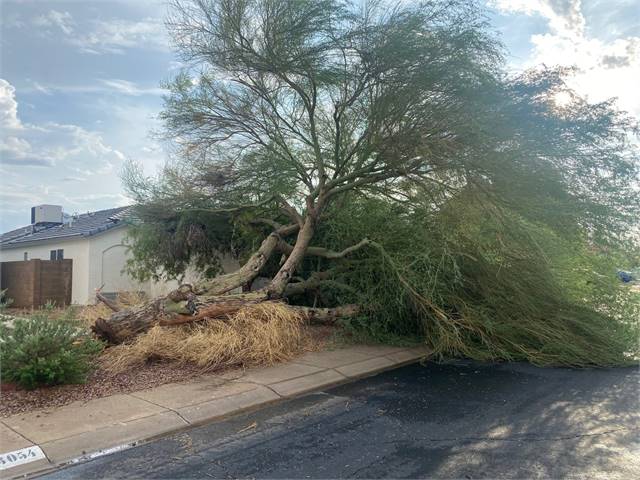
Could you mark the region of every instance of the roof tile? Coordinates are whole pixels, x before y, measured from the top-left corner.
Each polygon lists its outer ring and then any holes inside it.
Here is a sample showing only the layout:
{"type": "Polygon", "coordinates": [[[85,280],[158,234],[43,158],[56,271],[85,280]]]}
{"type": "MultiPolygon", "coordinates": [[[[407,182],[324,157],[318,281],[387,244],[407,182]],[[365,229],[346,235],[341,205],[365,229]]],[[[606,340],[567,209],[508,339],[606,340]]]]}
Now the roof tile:
{"type": "Polygon", "coordinates": [[[43,241],[57,238],[83,236],[84,237],[91,236],[123,224],[130,207],[115,208],[82,214],[74,218],[71,222],[60,225],[47,226],[40,229],[38,227],[28,226],[13,230],[5,233],[0,236],[0,246],[5,247],[11,247],[14,245],[43,241]]]}

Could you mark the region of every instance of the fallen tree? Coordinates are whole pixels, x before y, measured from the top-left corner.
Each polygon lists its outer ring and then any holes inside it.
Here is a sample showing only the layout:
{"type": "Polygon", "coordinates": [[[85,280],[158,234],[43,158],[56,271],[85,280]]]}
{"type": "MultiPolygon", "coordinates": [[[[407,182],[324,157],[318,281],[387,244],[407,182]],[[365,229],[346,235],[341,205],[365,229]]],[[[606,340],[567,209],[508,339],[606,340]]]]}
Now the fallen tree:
{"type": "MultiPolygon", "coordinates": [[[[104,303],[115,312],[107,319],[98,318],[92,328],[99,337],[113,343],[119,343],[149,329],[155,325],[175,325],[208,319],[225,318],[236,313],[245,306],[262,302],[282,300],[294,295],[300,295],[311,289],[318,288],[323,282],[324,275],[316,274],[306,280],[294,282],[287,282],[282,292],[274,294],[269,288],[252,292],[228,294],[229,291],[242,286],[257,276],[261,269],[256,267],[265,263],[276,250],[290,251],[292,247],[281,240],[273,240],[274,236],[270,235],[265,241],[262,246],[239,271],[219,277],[195,289],[190,285],[184,285],[169,294],[134,308],[121,310],[97,291],[96,296],[97,301],[104,303]]],[[[331,308],[323,308],[300,306],[289,306],[297,311],[311,323],[333,324],[338,318],[356,315],[360,309],[359,305],[350,304],[331,308]]],[[[350,251],[356,250],[361,247],[357,245],[342,252],[335,252],[325,249],[310,249],[316,254],[330,258],[341,258],[350,251]]]]}
{"type": "MultiPolygon", "coordinates": [[[[473,326],[473,314],[490,323],[484,288],[474,288],[474,295],[437,295],[439,266],[431,279],[411,269],[420,262],[410,256],[424,245],[410,245],[397,258],[387,252],[411,239],[426,243],[419,230],[438,229],[437,219],[455,218],[466,200],[478,208],[472,220],[489,211],[493,223],[517,216],[516,226],[532,224],[588,239],[594,245],[605,238],[610,245],[621,242],[640,205],[631,183],[638,175],[637,153],[627,141],[634,123],[611,102],[589,105],[563,82],[568,70],[533,70],[511,78],[504,73],[501,49],[475,3],[459,0],[394,6],[374,2],[358,5],[329,0],[292,2],[285,0],[175,0],[167,24],[177,51],[188,67],[170,82],[163,112],[164,138],[173,144],[174,160],[157,179],[147,178],[131,164],[124,181],[136,203],[133,211],[131,272],[142,279],[162,275],[178,277],[190,263],[209,275],[220,268],[218,253],[233,250],[246,260],[238,271],[212,277],[198,285],[185,285],[168,295],[97,321],[93,330],[113,342],[121,342],[157,324],[171,325],[227,316],[250,304],[286,301],[312,321],[327,322],[386,310],[370,293],[377,282],[398,298],[397,313],[411,317],[417,333],[431,332],[449,346],[443,352],[503,358],[530,358],[544,349],[546,332],[539,332],[533,347],[523,347],[521,331],[492,339],[493,326],[473,326]],[[363,215],[359,238],[344,234],[351,220],[340,213],[367,202],[376,202],[391,215],[387,227],[373,212],[363,215]],[[394,236],[389,225],[414,229],[402,238],[394,236]],[[255,290],[256,277],[268,277],[267,285],[255,290]],[[377,271],[362,263],[375,257],[377,271]],[[425,290],[421,282],[429,280],[434,286],[425,290]],[[559,105],[558,96],[571,99],[559,105]]],[[[490,231],[498,240],[487,243],[480,224],[475,238],[492,247],[482,267],[498,276],[519,260],[501,249],[503,231],[490,231]]],[[[510,312],[507,320],[516,322],[520,313],[534,322],[539,318],[539,302],[534,315],[520,289],[529,279],[524,268],[524,280],[514,288],[521,310],[510,312]]],[[[474,258],[476,245],[466,245],[454,254],[474,258]]],[[[543,298],[560,298],[549,285],[543,298]]],[[[573,363],[581,363],[586,356],[582,350],[573,363]]],[[[499,282],[501,293],[508,296],[506,283],[499,282]]],[[[515,245],[531,247],[521,237],[515,245]]]]}

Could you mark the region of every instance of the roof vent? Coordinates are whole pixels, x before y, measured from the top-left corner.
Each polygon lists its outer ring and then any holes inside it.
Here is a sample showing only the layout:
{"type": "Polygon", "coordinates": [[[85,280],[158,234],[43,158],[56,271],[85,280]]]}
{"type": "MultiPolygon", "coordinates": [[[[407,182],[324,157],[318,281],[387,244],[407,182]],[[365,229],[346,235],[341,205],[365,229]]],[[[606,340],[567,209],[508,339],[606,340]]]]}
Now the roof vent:
{"type": "Polygon", "coordinates": [[[54,205],[39,205],[31,208],[31,225],[54,224],[63,224],[63,219],[62,206],[54,205]]]}

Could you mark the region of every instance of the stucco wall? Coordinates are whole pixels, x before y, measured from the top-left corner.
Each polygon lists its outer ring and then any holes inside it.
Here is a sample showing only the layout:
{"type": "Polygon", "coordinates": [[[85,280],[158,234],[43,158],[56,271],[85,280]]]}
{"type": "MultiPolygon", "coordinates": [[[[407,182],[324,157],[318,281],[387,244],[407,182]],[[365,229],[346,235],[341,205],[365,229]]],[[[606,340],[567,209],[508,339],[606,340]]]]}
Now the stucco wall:
{"type": "MultiPolygon", "coordinates": [[[[73,259],[72,298],[72,303],[77,304],[93,303],[95,289],[103,286],[103,292],[141,291],[152,297],[167,293],[178,286],[178,281],[158,282],[139,282],[127,275],[124,270],[128,256],[128,248],[126,244],[126,227],[112,229],[94,236],[81,239],[51,242],[47,244],[0,250],[0,261],[19,261],[24,259],[24,252],[28,252],[28,259],[38,258],[46,260],[50,259],[50,250],[64,248],[64,258],[73,259]]],[[[236,259],[228,257],[222,259],[223,268],[227,272],[233,271],[240,267],[236,259]]],[[[188,271],[183,282],[190,283],[197,283],[199,276],[195,271],[188,271]]]]}
{"type": "MultiPolygon", "coordinates": [[[[91,238],[89,255],[91,259],[89,271],[90,292],[104,284],[103,292],[124,291],[141,291],[146,293],[149,297],[153,297],[165,294],[178,287],[179,283],[175,280],[158,282],[150,281],[140,283],[123,272],[128,256],[128,248],[126,244],[126,228],[117,228],[91,238]]],[[[222,266],[225,272],[233,271],[240,267],[238,261],[230,257],[223,257],[222,266]]],[[[185,276],[184,283],[197,283],[200,278],[199,274],[193,270],[188,270],[185,276]]]]}
{"type": "MultiPolygon", "coordinates": [[[[88,238],[89,267],[88,278],[89,290],[92,296],[95,289],[102,287],[104,292],[133,291],[147,291],[146,284],[139,283],[124,272],[128,255],[128,249],[125,244],[126,228],[119,227],[88,238]]],[[[92,302],[94,298],[89,298],[87,302],[92,302]]]]}
{"type": "Polygon", "coordinates": [[[89,242],[82,239],[61,240],[63,239],[51,243],[0,250],[0,262],[7,261],[20,261],[24,260],[24,253],[28,252],[28,259],[33,259],[50,260],[50,250],[64,249],[64,258],[73,260],[72,279],[72,303],[77,304],[87,303],[90,294],[89,285],[89,242]]]}

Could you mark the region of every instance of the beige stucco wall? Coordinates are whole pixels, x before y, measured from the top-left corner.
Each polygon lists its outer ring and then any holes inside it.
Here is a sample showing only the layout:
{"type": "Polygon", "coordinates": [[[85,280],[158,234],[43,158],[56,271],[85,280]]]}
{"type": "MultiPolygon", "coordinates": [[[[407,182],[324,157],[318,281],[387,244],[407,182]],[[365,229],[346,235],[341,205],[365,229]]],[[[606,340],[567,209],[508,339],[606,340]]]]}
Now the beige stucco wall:
{"type": "MultiPolygon", "coordinates": [[[[89,282],[92,290],[104,284],[103,291],[107,292],[126,291],[141,291],[146,293],[149,297],[153,297],[166,294],[178,287],[180,282],[174,280],[157,282],[151,281],[140,283],[123,273],[128,256],[128,251],[126,235],[126,228],[117,228],[91,238],[89,254],[91,261],[89,269],[89,282]]],[[[236,259],[225,256],[222,260],[222,267],[225,272],[233,271],[239,268],[239,264],[236,259]]],[[[197,283],[202,277],[195,271],[189,268],[182,283],[197,283]]]]}
{"type": "Polygon", "coordinates": [[[81,304],[86,303],[90,295],[89,284],[89,244],[88,240],[75,238],[66,240],[60,239],[49,243],[30,246],[21,246],[17,248],[4,249],[0,250],[0,262],[9,261],[20,261],[24,260],[24,253],[28,252],[28,259],[33,259],[50,260],[50,250],[64,249],[64,258],[73,260],[72,273],[72,303],[77,304],[81,304]]]}
{"type": "MultiPolygon", "coordinates": [[[[72,298],[74,304],[94,303],[95,289],[103,286],[103,292],[141,291],[152,297],[167,293],[178,286],[178,281],[158,282],[138,282],[125,273],[124,270],[129,253],[126,244],[126,227],[120,227],[89,237],[65,241],[61,240],[45,244],[4,250],[0,250],[0,261],[20,261],[24,259],[24,252],[28,252],[28,259],[38,259],[49,260],[51,250],[60,248],[64,249],[64,258],[73,259],[72,298]]],[[[222,260],[224,270],[228,272],[237,269],[239,265],[236,259],[227,257],[222,260]]],[[[196,283],[199,279],[197,273],[192,270],[185,275],[184,283],[196,283]]]]}
{"type": "Polygon", "coordinates": [[[89,263],[88,272],[88,281],[90,296],[85,303],[92,303],[95,289],[102,287],[102,292],[135,291],[147,291],[146,283],[139,283],[124,272],[128,255],[128,248],[125,243],[126,228],[120,227],[87,238],[89,263]]]}

